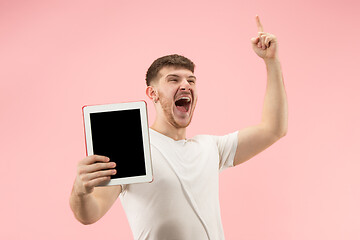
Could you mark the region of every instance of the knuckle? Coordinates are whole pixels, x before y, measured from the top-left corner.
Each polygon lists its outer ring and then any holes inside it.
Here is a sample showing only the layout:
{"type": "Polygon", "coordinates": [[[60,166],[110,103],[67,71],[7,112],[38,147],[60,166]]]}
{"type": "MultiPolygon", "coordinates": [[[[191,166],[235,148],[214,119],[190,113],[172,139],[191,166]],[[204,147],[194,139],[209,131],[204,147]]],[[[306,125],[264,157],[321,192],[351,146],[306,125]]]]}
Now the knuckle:
{"type": "Polygon", "coordinates": [[[84,172],[84,168],[82,167],[78,167],[78,171],[77,169],[78,175],[82,175],[84,172]]]}
{"type": "Polygon", "coordinates": [[[84,185],[85,188],[87,188],[91,187],[91,183],[89,182],[85,182],[84,185]]]}
{"type": "Polygon", "coordinates": [[[103,163],[97,163],[95,166],[94,171],[98,171],[104,168],[105,164],[103,163]]]}
{"type": "Polygon", "coordinates": [[[96,172],[95,174],[95,178],[98,178],[102,176],[103,175],[102,172],[96,172]]]}
{"type": "Polygon", "coordinates": [[[93,163],[91,166],[91,172],[97,171],[100,165],[100,163],[93,163]]]}
{"type": "Polygon", "coordinates": [[[92,166],[92,170],[95,170],[99,168],[100,165],[101,167],[101,163],[95,162],[97,163],[93,163],[92,166]]]}
{"type": "Polygon", "coordinates": [[[86,180],[86,179],[84,175],[80,176],[81,183],[82,181],[85,185],[87,181],[86,180]]]}
{"type": "Polygon", "coordinates": [[[86,158],[85,158],[81,160],[77,163],[77,165],[78,167],[84,165],[86,161],[86,158]]]}

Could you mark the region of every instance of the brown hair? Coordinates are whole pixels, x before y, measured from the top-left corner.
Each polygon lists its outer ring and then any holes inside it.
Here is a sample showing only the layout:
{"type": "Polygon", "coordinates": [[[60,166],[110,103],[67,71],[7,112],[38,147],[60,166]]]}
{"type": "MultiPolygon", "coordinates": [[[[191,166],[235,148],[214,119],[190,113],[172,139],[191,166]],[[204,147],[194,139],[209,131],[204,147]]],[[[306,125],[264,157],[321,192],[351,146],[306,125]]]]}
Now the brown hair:
{"type": "Polygon", "coordinates": [[[154,61],[149,68],[146,74],[146,83],[148,87],[150,85],[152,81],[156,79],[159,72],[163,67],[167,66],[171,66],[184,68],[190,70],[193,74],[194,72],[195,64],[189,59],[183,56],[177,54],[173,54],[171,55],[167,55],[159,58],[154,61]]]}

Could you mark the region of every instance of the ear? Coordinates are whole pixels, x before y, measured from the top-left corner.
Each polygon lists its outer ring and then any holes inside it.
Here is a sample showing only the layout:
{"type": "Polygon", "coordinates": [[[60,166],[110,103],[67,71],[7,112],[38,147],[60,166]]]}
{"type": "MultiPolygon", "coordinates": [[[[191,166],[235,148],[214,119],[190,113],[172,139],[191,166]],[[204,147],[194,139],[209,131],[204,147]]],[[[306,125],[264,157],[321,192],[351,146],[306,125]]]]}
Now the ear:
{"type": "Polygon", "coordinates": [[[150,99],[156,103],[158,100],[157,92],[155,88],[152,86],[147,86],[146,90],[146,94],[150,99]]]}

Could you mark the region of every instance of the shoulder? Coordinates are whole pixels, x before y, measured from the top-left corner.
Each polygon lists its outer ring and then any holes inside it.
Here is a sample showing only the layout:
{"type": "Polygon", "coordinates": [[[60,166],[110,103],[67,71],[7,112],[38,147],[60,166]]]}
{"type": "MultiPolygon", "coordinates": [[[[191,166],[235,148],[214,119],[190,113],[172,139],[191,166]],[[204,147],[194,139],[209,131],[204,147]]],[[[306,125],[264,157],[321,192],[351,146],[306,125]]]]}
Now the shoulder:
{"type": "Polygon", "coordinates": [[[196,135],[193,139],[201,141],[212,141],[216,143],[224,141],[235,140],[237,140],[238,131],[236,131],[231,133],[223,135],[218,135],[204,134],[196,135]]]}
{"type": "Polygon", "coordinates": [[[201,135],[197,135],[190,139],[196,142],[201,142],[199,143],[206,142],[215,142],[217,137],[218,136],[206,134],[199,134],[201,135]]]}

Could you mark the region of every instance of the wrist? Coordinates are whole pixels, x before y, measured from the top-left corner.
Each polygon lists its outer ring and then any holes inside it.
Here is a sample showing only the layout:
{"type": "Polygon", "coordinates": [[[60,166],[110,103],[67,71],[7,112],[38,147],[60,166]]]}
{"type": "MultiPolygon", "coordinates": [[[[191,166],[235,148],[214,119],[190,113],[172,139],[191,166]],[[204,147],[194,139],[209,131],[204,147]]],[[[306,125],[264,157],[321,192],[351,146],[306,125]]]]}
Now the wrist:
{"type": "Polygon", "coordinates": [[[275,58],[265,58],[263,59],[266,65],[269,65],[280,64],[280,61],[278,57],[273,57],[275,58]]]}

